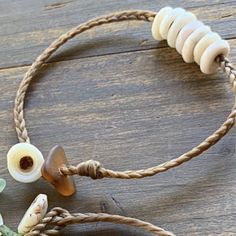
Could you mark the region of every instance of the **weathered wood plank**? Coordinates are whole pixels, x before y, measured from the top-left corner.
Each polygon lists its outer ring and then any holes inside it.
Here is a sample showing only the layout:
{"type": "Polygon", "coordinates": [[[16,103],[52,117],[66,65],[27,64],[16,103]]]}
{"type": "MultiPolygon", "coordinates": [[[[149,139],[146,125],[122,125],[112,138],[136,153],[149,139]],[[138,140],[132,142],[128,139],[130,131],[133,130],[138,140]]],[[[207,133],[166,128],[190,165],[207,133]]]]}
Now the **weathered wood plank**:
{"type": "MultiPolygon", "coordinates": [[[[94,4],[94,0],[80,1],[64,1],[59,2],[51,1],[34,1],[26,0],[24,1],[11,1],[11,3],[4,1],[0,1],[0,23],[1,27],[0,38],[0,68],[27,65],[31,64],[37,55],[51,43],[54,39],[74,26],[96,16],[124,9],[138,9],[157,10],[166,5],[178,6],[187,8],[195,13],[202,20],[207,23],[215,30],[221,34],[225,39],[235,38],[236,26],[236,1],[177,1],[170,0],[164,1],[127,1],[123,0],[110,2],[110,0],[104,0],[102,4],[94,4]]],[[[89,32],[74,40],[65,47],[66,51],[54,58],[55,61],[114,53],[120,52],[141,50],[159,47],[166,47],[165,43],[158,43],[153,40],[150,33],[150,24],[144,23],[132,22],[128,24],[126,23],[115,24],[97,29],[89,32]]]]}
{"type": "MultiPolygon", "coordinates": [[[[233,100],[229,84],[222,73],[212,76],[206,76],[200,73],[198,66],[185,64],[173,48],[161,48],[136,52],[108,55],[90,58],[77,59],[64,62],[50,63],[31,87],[26,104],[26,118],[32,142],[40,148],[45,155],[54,144],[62,144],[72,164],[93,158],[100,161],[107,167],[120,170],[149,167],[177,156],[191,148],[216,129],[229,113],[233,100]]],[[[0,175],[7,179],[8,186],[4,194],[0,196],[0,210],[9,226],[15,227],[30,201],[39,193],[44,192],[49,194],[50,207],[59,205],[75,212],[107,212],[141,218],[173,231],[178,235],[219,235],[223,236],[236,235],[235,219],[236,215],[236,180],[235,169],[236,165],[235,142],[236,134],[234,129],[219,143],[199,158],[175,169],[151,178],[130,181],[114,180],[101,180],[95,181],[85,178],[76,178],[78,193],[69,199],[61,197],[42,180],[32,185],[26,185],[14,182],[6,171],[6,152],[11,145],[17,142],[12,120],[13,99],[20,80],[28,67],[20,67],[0,70],[0,122],[1,126],[0,139],[0,175]]],[[[139,231],[125,227],[112,226],[108,224],[98,224],[91,226],[77,226],[68,228],[65,235],[104,235],[147,235],[139,231]]],[[[236,62],[236,40],[231,40],[232,50],[232,59],[236,62]]]]}

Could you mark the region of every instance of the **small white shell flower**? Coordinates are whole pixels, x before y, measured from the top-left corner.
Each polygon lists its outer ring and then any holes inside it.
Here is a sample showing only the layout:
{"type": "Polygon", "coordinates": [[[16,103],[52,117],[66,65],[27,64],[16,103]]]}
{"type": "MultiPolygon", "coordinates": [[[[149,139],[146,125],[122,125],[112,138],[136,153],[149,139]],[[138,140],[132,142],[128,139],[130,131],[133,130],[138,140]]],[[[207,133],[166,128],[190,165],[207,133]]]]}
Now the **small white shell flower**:
{"type": "Polygon", "coordinates": [[[7,154],[7,160],[8,170],[13,178],[18,181],[20,182],[27,183],[33,182],[37,180],[41,177],[41,168],[44,162],[44,159],[42,154],[34,145],[27,143],[19,143],[11,147],[7,154]]]}
{"type": "Polygon", "coordinates": [[[48,204],[47,195],[43,194],[39,194],[32,203],[26,212],[18,226],[18,233],[23,234],[23,235],[30,231],[35,225],[39,223],[41,219],[45,216],[46,213],[48,208],[48,204]]]}

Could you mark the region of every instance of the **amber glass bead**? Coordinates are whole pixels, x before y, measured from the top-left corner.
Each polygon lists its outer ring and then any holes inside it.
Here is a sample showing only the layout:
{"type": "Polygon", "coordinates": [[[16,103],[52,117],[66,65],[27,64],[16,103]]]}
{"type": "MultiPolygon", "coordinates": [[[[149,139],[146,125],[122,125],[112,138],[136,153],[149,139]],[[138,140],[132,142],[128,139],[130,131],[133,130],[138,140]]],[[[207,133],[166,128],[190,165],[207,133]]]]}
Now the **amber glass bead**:
{"type": "Polygon", "coordinates": [[[64,196],[68,196],[72,195],[75,191],[75,185],[72,177],[63,175],[60,173],[59,168],[63,166],[68,165],[68,162],[63,148],[62,147],[57,145],[57,146],[53,147],[44,163],[43,167],[42,168],[42,175],[44,179],[54,186],[57,191],[64,196]]]}

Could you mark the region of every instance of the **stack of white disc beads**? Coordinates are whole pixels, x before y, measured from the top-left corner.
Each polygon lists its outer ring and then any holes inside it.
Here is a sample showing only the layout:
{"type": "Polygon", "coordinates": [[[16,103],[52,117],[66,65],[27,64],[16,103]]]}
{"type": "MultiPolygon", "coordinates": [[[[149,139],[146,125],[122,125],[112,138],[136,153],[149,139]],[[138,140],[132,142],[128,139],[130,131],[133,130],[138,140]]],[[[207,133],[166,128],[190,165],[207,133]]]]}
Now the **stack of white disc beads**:
{"type": "Polygon", "coordinates": [[[191,63],[195,61],[199,65],[202,72],[206,74],[211,74],[216,72],[219,66],[216,60],[217,56],[221,55],[226,56],[228,55],[230,48],[228,42],[224,40],[216,33],[211,31],[210,27],[205,25],[201,21],[197,20],[195,15],[181,8],[163,7],[157,14],[154,19],[152,27],[152,34],[155,39],[159,41],[166,39],[170,47],[175,48],[182,55],[183,59],[186,63],[191,63]]]}

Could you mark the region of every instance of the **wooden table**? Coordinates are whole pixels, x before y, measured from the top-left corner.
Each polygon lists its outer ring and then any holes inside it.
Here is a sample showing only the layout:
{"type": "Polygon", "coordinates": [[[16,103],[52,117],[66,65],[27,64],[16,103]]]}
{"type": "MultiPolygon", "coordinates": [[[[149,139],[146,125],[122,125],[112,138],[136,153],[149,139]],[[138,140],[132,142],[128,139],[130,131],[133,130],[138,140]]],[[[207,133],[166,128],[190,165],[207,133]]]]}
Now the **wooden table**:
{"type": "MultiPolygon", "coordinates": [[[[203,75],[196,64],[185,64],[179,54],[164,42],[159,43],[153,40],[150,33],[151,23],[124,22],[94,29],[74,39],[56,53],[32,85],[27,97],[26,108],[26,120],[32,142],[47,156],[48,151],[56,144],[62,144],[71,163],[76,164],[85,160],[94,159],[99,161],[108,168],[119,170],[146,168],[174,158],[193,147],[217,129],[229,113],[234,100],[228,81],[222,73],[211,76],[203,75]]],[[[41,0],[7,1],[1,0],[0,5],[0,134],[0,176],[7,179],[7,188],[0,196],[0,210],[7,225],[15,229],[28,206],[38,193],[48,193],[50,207],[61,206],[73,212],[105,212],[140,218],[174,232],[178,235],[210,235],[231,236],[236,234],[236,159],[235,148],[236,134],[234,129],[220,142],[201,156],[179,167],[165,173],[149,178],[128,181],[107,179],[94,181],[88,178],[76,177],[77,194],[69,198],[60,197],[43,179],[33,184],[21,184],[11,178],[6,167],[6,154],[11,145],[17,143],[12,117],[13,102],[17,88],[22,77],[36,56],[55,39],[72,27],[93,17],[123,9],[136,9],[157,10],[166,5],[186,7],[231,43],[231,59],[236,61],[236,1],[177,1],[164,1],[128,0],[112,1],[108,0],[60,1],[41,0]]],[[[144,232],[128,227],[97,223],[99,224],[72,226],[63,231],[65,235],[148,235],[144,232]]]]}

